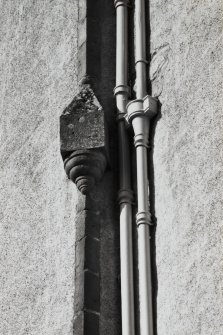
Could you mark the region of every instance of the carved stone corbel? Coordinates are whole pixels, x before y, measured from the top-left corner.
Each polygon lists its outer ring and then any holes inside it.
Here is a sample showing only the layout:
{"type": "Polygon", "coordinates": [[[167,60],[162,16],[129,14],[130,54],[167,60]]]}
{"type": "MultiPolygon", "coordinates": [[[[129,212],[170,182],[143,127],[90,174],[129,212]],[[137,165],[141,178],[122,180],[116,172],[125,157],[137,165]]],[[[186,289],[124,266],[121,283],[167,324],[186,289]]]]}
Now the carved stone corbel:
{"type": "Polygon", "coordinates": [[[64,167],[69,179],[70,179],[76,184],[78,188],[83,194],[87,194],[91,190],[95,183],[99,182],[105,172],[107,164],[106,133],[104,116],[104,112],[89,84],[83,84],[79,92],[71,103],[64,111],[60,118],[60,130],[61,152],[64,162],[64,167]]]}

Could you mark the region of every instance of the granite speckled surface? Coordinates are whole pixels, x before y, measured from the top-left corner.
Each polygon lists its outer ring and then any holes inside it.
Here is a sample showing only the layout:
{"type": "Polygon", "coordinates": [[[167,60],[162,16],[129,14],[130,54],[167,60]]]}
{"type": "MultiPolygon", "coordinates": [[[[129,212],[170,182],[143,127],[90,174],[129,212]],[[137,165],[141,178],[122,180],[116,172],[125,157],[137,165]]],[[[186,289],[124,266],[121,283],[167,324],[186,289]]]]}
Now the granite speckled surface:
{"type": "MultiPolygon", "coordinates": [[[[0,334],[9,335],[37,334],[58,335],[72,335],[75,309],[79,303],[75,298],[75,268],[81,255],[75,256],[75,240],[81,236],[81,227],[77,236],[75,230],[76,214],[85,207],[83,198],[65,175],[59,149],[59,116],[73,99],[77,89],[77,1],[55,1],[1,0],[0,39],[1,134],[0,229],[0,279],[1,283],[0,306],[0,334]]],[[[222,202],[223,174],[223,151],[222,76],[223,72],[222,47],[223,8],[220,1],[162,1],[150,0],[151,35],[150,50],[152,59],[150,73],[153,95],[158,96],[161,104],[161,114],[155,128],[153,162],[154,166],[155,214],[157,218],[156,257],[158,281],[157,314],[158,335],[219,335],[223,333],[223,296],[223,258],[222,254],[223,238],[223,210],[222,202]]],[[[101,334],[118,334],[120,330],[120,308],[118,243],[118,210],[115,204],[116,184],[113,174],[109,171],[104,180],[94,193],[105,213],[100,232],[101,242],[100,261],[101,269],[101,309],[100,326],[101,334]],[[108,189],[112,190],[111,198],[106,198],[108,189]],[[103,197],[106,201],[103,209],[103,197]]],[[[110,103],[105,101],[112,90],[113,82],[108,80],[113,70],[109,68],[111,49],[107,48],[102,51],[101,71],[95,89],[101,92],[100,100],[104,103],[109,118],[114,120],[114,111],[109,112],[110,103]]],[[[114,42],[114,37],[110,32],[114,19],[108,10],[101,26],[103,30],[102,43],[114,42]]],[[[108,136],[114,139],[114,123],[108,136]]],[[[116,143],[111,143],[112,151],[116,150],[116,143]]]]}
{"type": "Polygon", "coordinates": [[[77,85],[76,68],[77,1],[26,1],[1,0],[0,5],[1,10],[0,55],[1,121],[1,176],[0,199],[1,203],[0,262],[0,280],[1,284],[0,305],[1,314],[0,335],[16,334],[21,335],[27,334],[68,335],[73,333],[74,301],[75,223],[76,204],[79,199],[75,186],[67,180],[59,150],[59,116],[63,110],[73,99],[77,85]]]}
{"type": "Polygon", "coordinates": [[[222,195],[223,183],[223,97],[223,62],[222,58],[223,20],[223,9],[221,1],[161,1],[151,0],[150,4],[151,34],[151,65],[150,74],[153,94],[158,96],[161,104],[161,114],[156,126],[154,144],[155,206],[157,221],[157,231],[156,244],[158,287],[157,308],[158,335],[213,335],[223,334],[223,323],[222,319],[223,309],[223,199],[222,195]]]}

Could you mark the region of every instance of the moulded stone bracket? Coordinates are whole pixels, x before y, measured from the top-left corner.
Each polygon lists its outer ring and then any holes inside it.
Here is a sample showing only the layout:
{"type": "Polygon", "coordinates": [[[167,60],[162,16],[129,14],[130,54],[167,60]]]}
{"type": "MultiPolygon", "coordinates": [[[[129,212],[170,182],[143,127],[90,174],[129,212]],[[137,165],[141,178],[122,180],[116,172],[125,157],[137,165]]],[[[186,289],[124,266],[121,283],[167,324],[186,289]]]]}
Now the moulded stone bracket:
{"type": "Polygon", "coordinates": [[[65,170],[69,178],[76,184],[78,188],[83,194],[87,194],[94,185],[97,182],[101,179],[106,169],[108,162],[106,127],[105,126],[104,112],[89,84],[84,84],[69,106],[64,111],[60,117],[60,145],[61,153],[64,163],[65,170]]]}

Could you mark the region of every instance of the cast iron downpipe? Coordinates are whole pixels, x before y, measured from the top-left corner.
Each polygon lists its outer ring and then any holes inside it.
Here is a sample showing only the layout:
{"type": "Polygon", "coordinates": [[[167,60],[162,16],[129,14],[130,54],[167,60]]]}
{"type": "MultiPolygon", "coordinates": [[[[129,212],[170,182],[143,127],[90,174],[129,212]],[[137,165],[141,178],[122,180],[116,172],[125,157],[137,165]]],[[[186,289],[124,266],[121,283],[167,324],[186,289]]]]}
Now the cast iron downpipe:
{"type": "Polygon", "coordinates": [[[157,105],[157,100],[147,95],[146,84],[146,47],[145,24],[145,5],[144,0],[135,0],[135,56],[136,78],[136,99],[127,104],[129,93],[128,81],[127,30],[128,0],[115,0],[117,24],[116,55],[116,86],[114,90],[116,98],[118,126],[119,134],[120,187],[119,197],[120,209],[120,247],[121,269],[121,288],[122,310],[122,335],[131,335],[135,334],[134,318],[134,302],[133,269],[132,230],[132,197],[130,171],[130,155],[128,139],[125,122],[125,116],[134,129],[134,142],[136,150],[137,170],[137,189],[138,211],[136,217],[136,222],[138,230],[138,261],[139,283],[139,293],[140,335],[153,335],[152,291],[151,286],[150,234],[149,227],[151,220],[149,208],[149,194],[147,170],[147,154],[150,120],[156,113],[157,105]]]}
{"type": "Polygon", "coordinates": [[[146,59],[145,12],[145,4],[144,0],[135,0],[135,57],[136,79],[136,99],[128,103],[127,108],[127,119],[132,125],[134,132],[134,142],[136,150],[137,170],[137,189],[138,211],[136,217],[138,236],[138,261],[139,283],[139,291],[140,335],[153,335],[153,322],[152,299],[151,274],[150,237],[150,232],[151,218],[149,208],[149,192],[147,170],[148,172],[147,157],[147,152],[149,136],[150,119],[156,114],[157,104],[157,100],[147,95],[146,82],[146,67],[147,63],[146,59]]]}
{"type": "Polygon", "coordinates": [[[128,100],[129,93],[128,80],[128,34],[127,30],[128,26],[128,0],[115,0],[114,2],[116,9],[116,28],[117,32],[116,36],[116,86],[114,90],[114,93],[116,97],[117,115],[119,140],[119,157],[120,189],[119,193],[120,215],[120,251],[121,273],[121,293],[122,315],[122,335],[135,335],[134,309],[134,298],[133,275],[133,260],[132,237],[132,209],[133,193],[131,189],[131,181],[130,168],[131,164],[130,157],[130,152],[126,127],[125,123],[126,107],[128,100]]]}

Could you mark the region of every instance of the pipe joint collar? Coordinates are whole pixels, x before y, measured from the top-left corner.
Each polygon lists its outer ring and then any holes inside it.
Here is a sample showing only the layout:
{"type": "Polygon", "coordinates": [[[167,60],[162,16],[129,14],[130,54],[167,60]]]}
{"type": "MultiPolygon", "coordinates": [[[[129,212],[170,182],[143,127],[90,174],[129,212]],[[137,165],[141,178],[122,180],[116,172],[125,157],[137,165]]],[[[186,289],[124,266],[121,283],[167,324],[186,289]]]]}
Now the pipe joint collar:
{"type": "Polygon", "coordinates": [[[114,90],[114,95],[116,96],[118,94],[124,94],[128,96],[130,95],[130,87],[126,85],[119,85],[115,87],[114,90]]]}
{"type": "Polygon", "coordinates": [[[157,111],[157,99],[152,97],[148,95],[147,95],[142,99],[136,99],[132,101],[127,104],[127,116],[128,114],[127,121],[131,123],[133,119],[137,116],[146,116],[150,118],[154,117],[156,115],[157,111]]]}
{"type": "Polygon", "coordinates": [[[134,144],[136,149],[139,146],[143,146],[147,148],[149,147],[149,141],[148,136],[144,136],[146,135],[142,133],[140,134],[138,134],[134,136],[134,144]]]}
{"type": "Polygon", "coordinates": [[[120,189],[119,193],[118,194],[118,199],[120,206],[123,203],[133,204],[134,199],[134,195],[132,190],[128,189],[120,189]]]}
{"type": "Polygon", "coordinates": [[[138,59],[135,63],[136,66],[138,63],[145,63],[143,64],[148,65],[149,62],[145,59],[138,59]]]}
{"type": "Polygon", "coordinates": [[[151,216],[149,212],[147,211],[140,211],[142,212],[138,212],[136,216],[136,222],[138,228],[139,226],[139,225],[143,224],[152,225],[151,216]]]}
{"type": "Polygon", "coordinates": [[[114,0],[114,5],[116,9],[118,6],[123,6],[130,7],[130,1],[128,0],[114,0]]]}

